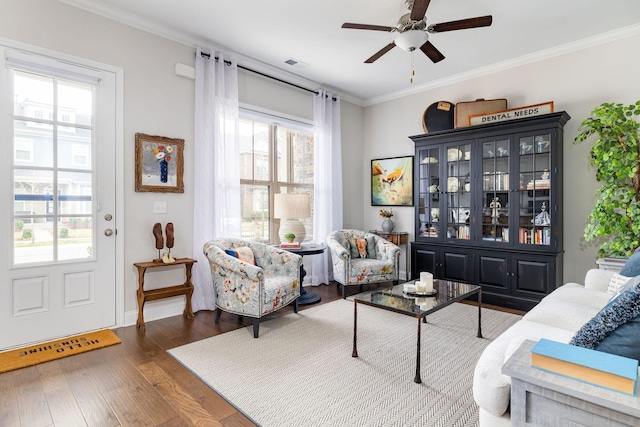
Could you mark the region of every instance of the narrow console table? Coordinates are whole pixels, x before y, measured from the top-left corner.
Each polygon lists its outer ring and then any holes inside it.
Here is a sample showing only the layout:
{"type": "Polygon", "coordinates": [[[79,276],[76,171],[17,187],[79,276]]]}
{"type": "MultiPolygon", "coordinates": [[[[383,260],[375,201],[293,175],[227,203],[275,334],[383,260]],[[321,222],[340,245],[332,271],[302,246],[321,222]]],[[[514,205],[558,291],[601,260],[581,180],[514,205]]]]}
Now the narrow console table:
{"type": "Polygon", "coordinates": [[[406,272],[405,275],[407,281],[410,280],[409,259],[410,258],[408,248],[408,232],[388,232],[376,230],[369,230],[369,233],[375,234],[395,244],[396,245],[404,247],[405,255],[406,272]]]}
{"type": "Polygon", "coordinates": [[[511,422],[514,427],[524,426],[575,427],[573,426],[609,427],[640,426],[640,398],[604,388],[531,367],[531,349],[536,343],[527,339],[502,368],[502,373],[511,377],[511,422]]]}
{"type": "Polygon", "coordinates": [[[174,263],[151,262],[144,262],[134,263],[138,270],[138,288],[137,292],[138,308],[138,316],[136,326],[144,333],[146,329],[144,322],[143,310],[145,302],[182,295],[186,296],[186,302],[183,314],[184,318],[193,319],[194,315],[192,310],[191,301],[194,287],[191,281],[192,271],[192,266],[198,260],[187,258],[177,258],[174,263]],[[185,265],[186,280],[183,284],[167,287],[149,290],[144,290],[144,276],[147,269],[176,266],[177,265],[185,265]]]}

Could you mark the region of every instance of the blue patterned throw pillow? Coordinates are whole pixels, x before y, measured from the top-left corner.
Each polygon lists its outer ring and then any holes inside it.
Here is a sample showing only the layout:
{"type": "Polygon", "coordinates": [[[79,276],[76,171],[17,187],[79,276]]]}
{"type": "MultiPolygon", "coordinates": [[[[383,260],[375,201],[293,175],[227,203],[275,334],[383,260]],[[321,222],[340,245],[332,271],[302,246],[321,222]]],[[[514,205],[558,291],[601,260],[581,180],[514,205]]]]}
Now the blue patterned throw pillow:
{"type": "Polygon", "coordinates": [[[570,344],[586,348],[632,358],[640,360],[640,303],[640,284],[636,284],[611,301],[580,329],[571,340],[570,344]]]}

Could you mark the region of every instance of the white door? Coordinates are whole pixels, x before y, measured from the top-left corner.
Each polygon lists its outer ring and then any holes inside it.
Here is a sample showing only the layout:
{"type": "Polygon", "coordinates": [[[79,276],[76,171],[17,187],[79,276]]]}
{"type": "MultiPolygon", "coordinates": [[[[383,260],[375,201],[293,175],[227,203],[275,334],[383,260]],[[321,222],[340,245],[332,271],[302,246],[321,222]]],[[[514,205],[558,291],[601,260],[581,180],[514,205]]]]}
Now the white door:
{"type": "Polygon", "coordinates": [[[115,150],[115,74],[40,55],[29,54],[2,46],[0,78],[2,144],[6,154],[0,157],[0,184],[1,194],[0,232],[2,237],[0,280],[0,350],[49,340],[83,332],[115,326],[116,320],[116,281],[115,150]]]}

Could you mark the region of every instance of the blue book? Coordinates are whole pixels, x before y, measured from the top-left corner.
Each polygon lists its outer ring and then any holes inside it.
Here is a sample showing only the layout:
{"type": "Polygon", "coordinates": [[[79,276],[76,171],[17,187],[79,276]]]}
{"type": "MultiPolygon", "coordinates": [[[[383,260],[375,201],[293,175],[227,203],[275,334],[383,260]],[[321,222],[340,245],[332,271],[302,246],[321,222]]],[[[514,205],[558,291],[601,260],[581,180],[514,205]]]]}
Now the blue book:
{"type": "Polygon", "coordinates": [[[629,358],[541,338],[531,351],[531,366],[540,369],[567,377],[635,396],[638,376],[638,360],[629,358]]]}

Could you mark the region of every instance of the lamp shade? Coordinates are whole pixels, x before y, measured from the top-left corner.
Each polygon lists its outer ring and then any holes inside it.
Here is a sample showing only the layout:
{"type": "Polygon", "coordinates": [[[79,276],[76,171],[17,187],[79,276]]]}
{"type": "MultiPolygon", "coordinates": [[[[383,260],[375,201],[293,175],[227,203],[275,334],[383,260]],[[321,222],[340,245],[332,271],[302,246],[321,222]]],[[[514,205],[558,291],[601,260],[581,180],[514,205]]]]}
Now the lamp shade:
{"type": "Polygon", "coordinates": [[[306,231],[303,223],[296,218],[307,218],[311,216],[310,203],[310,195],[307,193],[280,193],[274,195],[274,218],[278,218],[282,219],[279,230],[279,237],[281,241],[285,240],[284,235],[290,232],[296,235],[294,241],[302,243],[306,236],[306,231]]]}
{"type": "Polygon", "coordinates": [[[281,193],[275,194],[274,203],[274,217],[282,219],[285,218],[307,218],[311,216],[310,205],[310,195],[307,193],[281,193]]]}
{"type": "Polygon", "coordinates": [[[426,32],[422,30],[409,30],[404,32],[397,35],[394,40],[395,45],[406,51],[412,51],[416,49],[421,47],[427,40],[428,36],[426,32]]]}

